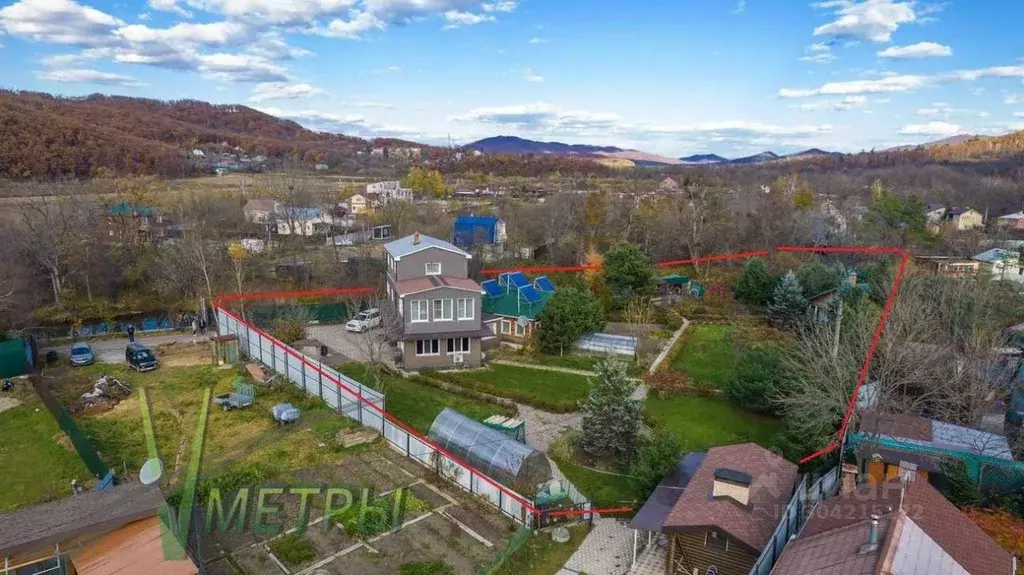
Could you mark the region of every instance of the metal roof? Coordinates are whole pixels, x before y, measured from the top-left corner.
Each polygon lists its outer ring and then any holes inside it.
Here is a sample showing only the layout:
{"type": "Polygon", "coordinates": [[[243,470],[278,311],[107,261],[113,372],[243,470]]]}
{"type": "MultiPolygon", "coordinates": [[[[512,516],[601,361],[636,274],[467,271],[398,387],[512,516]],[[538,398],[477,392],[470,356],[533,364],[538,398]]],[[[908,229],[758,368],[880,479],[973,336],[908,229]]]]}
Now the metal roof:
{"type": "Polygon", "coordinates": [[[420,233],[418,243],[414,243],[414,239],[417,234],[413,234],[388,243],[384,245],[385,250],[395,259],[400,259],[405,256],[414,253],[433,247],[441,249],[462,255],[469,259],[471,255],[447,241],[421,234],[420,233]]]}
{"type": "Polygon", "coordinates": [[[692,477],[700,466],[705,456],[704,452],[690,452],[680,459],[675,466],[663,479],[630,523],[629,527],[633,529],[657,532],[661,532],[666,518],[673,508],[692,477]]]}

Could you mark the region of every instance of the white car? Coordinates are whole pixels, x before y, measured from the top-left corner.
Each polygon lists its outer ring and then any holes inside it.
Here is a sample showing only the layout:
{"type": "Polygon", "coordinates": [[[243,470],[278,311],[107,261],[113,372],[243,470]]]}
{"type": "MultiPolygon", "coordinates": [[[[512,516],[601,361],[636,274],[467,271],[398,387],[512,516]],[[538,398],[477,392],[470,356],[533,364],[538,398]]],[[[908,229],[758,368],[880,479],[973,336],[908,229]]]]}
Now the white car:
{"type": "Polygon", "coordinates": [[[381,317],[379,309],[373,308],[361,312],[346,324],[346,330],[350,332],[362,333],[367,331],[372,328],[379,326],[381,322],[381,317]]]}

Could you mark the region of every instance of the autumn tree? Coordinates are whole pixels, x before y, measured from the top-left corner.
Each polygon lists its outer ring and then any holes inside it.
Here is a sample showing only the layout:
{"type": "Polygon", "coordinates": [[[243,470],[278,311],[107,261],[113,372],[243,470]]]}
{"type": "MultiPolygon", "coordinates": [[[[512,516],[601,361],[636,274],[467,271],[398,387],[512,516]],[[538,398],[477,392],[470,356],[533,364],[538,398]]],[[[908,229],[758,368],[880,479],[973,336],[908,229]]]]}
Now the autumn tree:
{"type": "Polygon", "coordinates": [[[928,231],[924,203],[915,196],[901,197],[888,191],[881,181],[876,180],[872,185],[871,200],[866,217],[866,224],[886,241],[896,241],[902,248],[912,243],[920,243],[926,245],[933,245],[937,238],[928,231]]]}

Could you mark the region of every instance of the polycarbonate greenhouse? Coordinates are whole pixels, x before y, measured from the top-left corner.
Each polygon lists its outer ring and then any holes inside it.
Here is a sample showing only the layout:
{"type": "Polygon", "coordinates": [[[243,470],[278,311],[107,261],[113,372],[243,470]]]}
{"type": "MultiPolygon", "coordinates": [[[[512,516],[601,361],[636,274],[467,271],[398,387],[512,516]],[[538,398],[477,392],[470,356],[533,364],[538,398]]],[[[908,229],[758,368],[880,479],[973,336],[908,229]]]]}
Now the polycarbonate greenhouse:
{"type": "Polygon", "coordinates": [[[525,494],[536,492],[537,486],[550,480],[552,476],[551,467],[545,455],[523,443],[516,441],[503,433],[465,416],[450,408],[445,408],[435,419],[428,433],[429,438],[454,455],[499,483],[525,494]]]}
{"type": "Polygon", "coordinates": [[[576,343],[576,348],[587,353],[597,353],[621,355],[634,357],[636,356],[637,338],[632,336],[625,336],[606,333],[592,333],[581,336],[576,343]]]}

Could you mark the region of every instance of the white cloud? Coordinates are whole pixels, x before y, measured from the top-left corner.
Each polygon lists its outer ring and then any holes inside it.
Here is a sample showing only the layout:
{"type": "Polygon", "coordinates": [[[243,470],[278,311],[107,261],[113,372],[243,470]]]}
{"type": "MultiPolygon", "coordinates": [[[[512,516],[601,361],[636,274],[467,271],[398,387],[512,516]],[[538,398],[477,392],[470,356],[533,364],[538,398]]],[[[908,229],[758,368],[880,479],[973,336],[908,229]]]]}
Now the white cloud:
{"type": "Polygon", "coordinates": [[[1005,96],[1003,103],[1007,105],[1017,105],[1020,101],[1020,97],[1015,94],[1009,94],[1005,96]]]}
{"type": "Polygon", "coordinates": [[[990,112],[954,108],[945,103],[933,103],[931,107],[918,109],[916,114],[922,116],[931,117],[940,116],[946,119],[956,116],[965,116],[983,118],[990,116],[990,112]]]}
{"type": "MultiPolygon", "coordinates": [[[[831,101],[809,102],[791,105],[790,108],[801,112],[814,112],[826,110],[841,111],[847,111],[865,108],[869,103],[868,97],[859,95],[851,95],[838,100],[831,101]]],[[[881,99],[875,102],[884,103],[881,99]]]]}
{"type": "Polygon", "coordinates": [[[830,44],[823,42],[810,45],[806,50],[806,55],[800,58],[801,61],[807,61],[819,63],[827,63],[836,59],[835,55],[832,53],[830,44]]]}
{"type": "Polygon", "coordinates": [[[1024,117],[1024,112],[1016,112],[1012,115],[1015,117],[1024,117]]]}
{"type": "Polygon", "coordinates": [[[877,93],[906,92],[911,91],[926,85],[929,81],[928,76],[912,75],[900,75],[871,80],[858,80],[842,82],[833,82],[827,83],[817,88],[809,89],[781,89],[778,94],[784,98],[798,98],[825,95],[847,95],[877,93]]]}
{"type": "Polygon", "coordinates": [[[894,46],[878,52],[877,55],[882,58],[891,59],[918,59],[953,56],[951,47],[931,42],[920,42],[920,43],[904,46],[894,46]]]}
{"type": "Polygon", "coordinates": [[[114,32],[114,36],[129,43],[138,44],[163,44],[177,46],[220,46],[237,44],[250,37],[250,28],[237,22],[221,21],[212,23],[197,24],[189,23],[181,23],[166,29],[153,28],[140,24],[127,25],[120,28],[114,32]]]}
{"type": "Polygon", "coordinates": [[[88,69],[65,69],[40,72],[35,74],[39,79],[58,82],[95,84],[128,87],[140,87],[148,85],[129,76],[88,69]]]}
{"type": "Polygon", "coordinates": [[[747,0],[738,0],[735,6],[731,12],[733,15],[737,15],[741,14],[746,11],[747,4],[747,0]]]}
{"type": "Polygon", "coordinates": [[[230,82],[280,82],[288,79],[285,69],[281,66],[257,56],[245,54],[216,53],[218,54],[201,54],[196,57],[196,70],[213,79],[230,82]]]}
{"type": "Polygon", "coordinates": [[[272,100],[290,100],[314,97],[327,94],[324,90],[313,86],[307,83],[294,84],[290,84],[283,82],[268,82],[259,84],[255,87],[249,99],[250,102],[257,103],[272,100]]]}
{"type": "Polygon", "coordinates": [[[834,105],[834,109],[842,111],[865,107],[868,103],[867,97],[859,95],[851,95],[845,97],[834,105]]]}
{"type": "Polygon", "coordinates": [[[995,66],[972,70],[964,70],[951,73],[946,75],[947,78],[971,81],[983,78],[1024,78],[1024,65],[1014,65],[1012,66],[995,66]]]}
{"type": "Polygon", "coordinates": [[[111,42],[110,33],[118,27],[124,25],[123,21],[99,10],[79,4],[71,0],[21,0],[0,10],[0,30],[15,36],[27,37],[37,41],[60,44],[84,46],[95,46],[111,42]]]}
{"type": "Polygon", "coordinates": [[[548,40],[537,37],[533,37],[526,43],[534,45],[548,43],[548,40]]]}
{"type": "Polygon", "coordinates": [[[507,13],[514,12],[518,6],[518,2],[514,0],[498,0],[494,2],[485,2],[481,4],[481,9],[487,12],[503,12],[507,13]]]}
{"type": "Polygon", "coordinates": [[[412,127],[380,123],[355,114],[345,114],[308,109],[304,110],[284,110],[272,107],[256,108],[262,112],[278,117],[293,120],[311,129],[322,131],[347,134],[366,138],[385,137],[391,137],[420,140],[429,139],[439,139],[412,127]]]}
{"type": "MultiPolygon", "coordinates": [[[[357,4],[356,0],[186,0],[189,7],[226,16],[233,19],[276,25],[303,26],[316,19],[337,16],[348,13],[357,4]]],[[[175,0],[161,0],[169,4],[174,4],[175,0]]]]}
{"type": "Polygon", "coordinates": [[[828,0],[815,3],[815,7],[825,9],[834,9],[835,20],[814,29],[813,36],[828,36],[844,38],[861,39],[878,43],[889,42],[892,34],[903,24],[914,22],[916,18],[913,2],[897,2],[893,0],[828,0]]]}
{"type": "Polygon", "coordinates": [[[192,17],[192,13],[178,5],[177,0],[149,0],[147,5],[151,8],[158,11],[175,13],[187,18],[192,17]]]}
{"type": "Polygon", "coordinates": [[[344,107],[363,108],[395,109],[395,104],[375,101],[365,101],[358,100],[354,101],[343,101],[339,103],[344,107]]]}
{"type": "Polygon", "coordinates": [[[396,65],[391,65],[386,67],[372,70],[370,72],[374,74],[393,73],[401,72],[404,69],[400,66],[396,65]]]}
{"type": "Polygon", "coordinates": [[[445,29],[451,29],[478,24],[484,22],[496,20],[493,16],[457,10],[449,10],[444,13],[444,18],[446,22],[445,29]]]}
{"type": "Polygon", "coordinates": [[[522,79],[528,82],[535,83],[541,83],[545,81],[544,77],[534,72],[529,68],[522,71],[522,79]]]}
{"type": "Polygon", "coordinates": [[[962,127],[956,124],[938,121],[935,121],[924,124],[916,124],[906,125],[901,128],[900,133],[902,135],[947,136],[952,136],[963,132],[962,127]]]}

